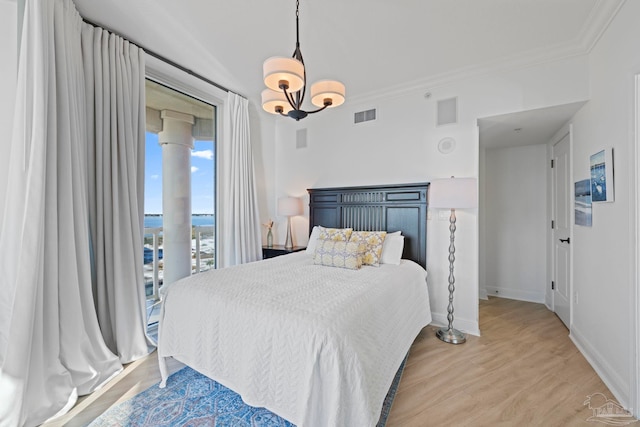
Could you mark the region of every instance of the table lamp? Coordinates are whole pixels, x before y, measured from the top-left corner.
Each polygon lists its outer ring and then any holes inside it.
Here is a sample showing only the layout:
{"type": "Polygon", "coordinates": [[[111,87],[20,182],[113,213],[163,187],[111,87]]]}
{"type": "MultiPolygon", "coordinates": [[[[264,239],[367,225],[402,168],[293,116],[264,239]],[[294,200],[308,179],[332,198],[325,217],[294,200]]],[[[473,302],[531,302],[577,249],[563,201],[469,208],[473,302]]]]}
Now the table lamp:
{"type": "Polygon", "coordinates": [[[302,214],[302,206],[300,198],[290,197],[283,197],[278,200],[277,210],[279,216],[286,216],[288,221],[287,226],[287,235],[284,248],[289,250],[293,249],[292,233],[291,228],[291,217],[302,214]]]}

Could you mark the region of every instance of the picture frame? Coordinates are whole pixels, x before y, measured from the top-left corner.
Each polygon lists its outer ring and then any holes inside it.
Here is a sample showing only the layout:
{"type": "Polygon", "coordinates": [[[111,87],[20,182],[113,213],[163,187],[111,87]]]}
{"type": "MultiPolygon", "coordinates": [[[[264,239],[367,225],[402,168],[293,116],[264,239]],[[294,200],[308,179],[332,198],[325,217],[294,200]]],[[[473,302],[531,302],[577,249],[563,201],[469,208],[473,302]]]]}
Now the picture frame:
{"type": "Polygon", "coordinates": [[[591,197],[592,203],[607,202],[614,202],[614,174],[613,149],[604,149],[590,156],[590,177],[591,197]]]}
{"type": "Polygon", "coordinates": [[[585,180],[578,181],[574,183],[574,221],[575,225],[590,227],[592,226],[592,208],[591,185],[591,179],[583,179],[585,180]]]}

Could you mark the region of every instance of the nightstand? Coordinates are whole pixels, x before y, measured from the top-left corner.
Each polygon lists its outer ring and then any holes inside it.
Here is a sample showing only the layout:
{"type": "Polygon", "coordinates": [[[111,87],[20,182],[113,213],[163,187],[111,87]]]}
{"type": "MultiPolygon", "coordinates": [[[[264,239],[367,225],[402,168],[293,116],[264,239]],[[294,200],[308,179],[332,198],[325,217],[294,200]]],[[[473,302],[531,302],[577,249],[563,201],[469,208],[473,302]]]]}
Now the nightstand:
{"type": "Polygon", "coordinates": [[[307,247],[295,246],[291,249],[285,249],[283,245],[274,245],[270,247],[263,246],[262,250],[263,252],[263,259],[273,258],[282,255],[289,254],[295,252],[301,251],[306,249],[307,247]]]}

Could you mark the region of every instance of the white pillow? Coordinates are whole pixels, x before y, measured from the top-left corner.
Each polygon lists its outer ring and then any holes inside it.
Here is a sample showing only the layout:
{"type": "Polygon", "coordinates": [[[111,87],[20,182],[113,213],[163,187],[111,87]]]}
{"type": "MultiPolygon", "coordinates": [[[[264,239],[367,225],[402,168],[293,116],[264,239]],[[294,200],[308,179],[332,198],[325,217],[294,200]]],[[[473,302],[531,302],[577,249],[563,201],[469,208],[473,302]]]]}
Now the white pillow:
{"type": "Polygon", "coordinates": [[[400,235],[398,231],[398,234],[392,233],[387,235],[383,243],[382,252],[380,259],[380,264],[390,264],[399,265],[401,260],[404,246],[404,236],[400,235]]]}
{"type": "Polygon", "coordinates": [[[314,255],[318,238],[320,234],[320,227],[318,226],[314,226],[311,233],[306,249],[306,253],[314,255]]]}

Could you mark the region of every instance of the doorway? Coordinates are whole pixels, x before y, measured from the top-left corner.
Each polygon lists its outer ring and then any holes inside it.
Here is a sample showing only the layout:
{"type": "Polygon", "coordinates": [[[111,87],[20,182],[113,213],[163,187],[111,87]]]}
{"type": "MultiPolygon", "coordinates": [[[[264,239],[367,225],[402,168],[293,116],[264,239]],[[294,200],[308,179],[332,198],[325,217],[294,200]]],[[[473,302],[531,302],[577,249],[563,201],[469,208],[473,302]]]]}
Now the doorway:
{"type": "MultiPolygon", "coordinates": [[[[480,146],[480,207],[479,214],[480,260],[479,296],[493,296],[546,304],[549,309],[553,310],[552,280],[555,283],[551,245],[552,187],[550,160],[554,146],[550,143],[559,141],[563,129],[568,129],[567,123],[586,102],[579,102],[562,105],[478,119],[480,146]]],[[[570,191],[566,190],[564,194],[570,198],[570,191]]],[[[573,212],[567,207],[567,212],[573,212]]]]}

